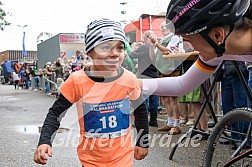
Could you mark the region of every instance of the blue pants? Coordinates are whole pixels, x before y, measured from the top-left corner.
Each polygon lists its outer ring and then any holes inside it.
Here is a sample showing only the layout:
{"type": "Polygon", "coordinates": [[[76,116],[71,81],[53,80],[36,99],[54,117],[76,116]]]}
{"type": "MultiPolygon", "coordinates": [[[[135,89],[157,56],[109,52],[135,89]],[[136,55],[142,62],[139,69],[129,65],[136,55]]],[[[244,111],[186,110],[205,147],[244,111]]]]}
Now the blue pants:
{"type": "MultiPolygon", "coordinates": [[[[248,84],[252,92],[252,67],[251,67],[247,70],[249,70],[249,75],[248,84]]],[[[249,106],[251,106],[252,108],[251,102],[252,104],[252,102],[249,101],[249,98],[248,100],[249,106]]]]}
{"type": "Polygon", "coordinates": [[[159,96],[154,95],[150,95],[145,101],[144,103],[146,104],[146,108],[147,106],[149,113],[150,111],[154,112],[158,112],[159,100],[159,96]]]}
{"type": "Polygon", "coordinates": [[[252,67],[251,67],[248,69],[249,73],[249,78],[248,83],[251,89],[252,89],[252,67]]]}
{"type": "Polygon", "coordinates": [[[36,75],[36,77],[34,77],[34,85],[37,90],[39,87],[39,79],[36,75]]]}
{"type": "MultiPolygon", "coordinates": [[[[222,98],[222,107],[224,116],[227,112],[228,112],[236,108],[245,107],[247,107],[248,106],[247,101],[247,94],[238,76],[236,75],[229,75],[231,76],[226,76],[221,80],[222,98]]],[[[244,80],[248,80],[247,76],[244,80]]]]}
{"type": "Polygon", "coordinates": [[[45,81],[45,86],[46,90],[45,88],[46,93],[50,93],[51,89],[50,88],[50,82],[45,81]]]}
{"type": "MultiPolygon", "coordinates": [[[[224,115],[228,113],[230,111],[236,108],[246,107],[248,106],[247,99],[247,94],[238,76],[239,75],[230,75],[222,78],[221,82],[222,96],[222,105],[223,113],[224,115]]],[[[241,122],[237,122],[230,127],[230,130],[236,131],[242,131],[246,132],[248,127],[248,125],[241,122]],[[241,127],[243,127],[242,130],[241,129],[241,127]]],[[[231,137],[234,139],[241,140],[243,140],[243,138],[241,138],[239,134],[233,133],[231,133],[231,137]]],[[[248,77],[245,77],[245,80],[248,81],[248,77]]]]}

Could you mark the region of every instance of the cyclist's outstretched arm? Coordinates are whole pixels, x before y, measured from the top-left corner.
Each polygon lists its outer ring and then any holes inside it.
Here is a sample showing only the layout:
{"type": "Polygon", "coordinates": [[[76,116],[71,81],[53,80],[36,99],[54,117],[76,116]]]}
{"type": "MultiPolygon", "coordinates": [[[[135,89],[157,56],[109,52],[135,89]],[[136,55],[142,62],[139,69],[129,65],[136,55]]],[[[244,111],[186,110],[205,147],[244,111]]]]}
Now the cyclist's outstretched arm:
{"type": "Polygon", "coordinates": [[[216,71],[223,60],[236,60],[243,61],[252,62],[252,56],[250,55],[225,55],[219,58],[215,58],[206,62],[204,61],[200,58],[192,65],[186,73],[180,76],[176,77],[172,77],[153,79],[143,79],[142,86],[144,93],[148,94],[152,94],[162,96],[179,96],[184,95],[190,92],[202,83],[212,75],[213,75],[215,71],[216,71]]]}
{"type": "Polygon", "coordinates": [[[148,94],[152,94],[162,96],[180,96],[186,94],[190,92],[202,83],[207,79],[215,72],[218,67],[218,66],[223,61],[219,60],[217,64],[213,65],[206,64],[206,63],[199,58],[188,70],[186,73],[180,76],[176,77],[168,77],[153,79],[143,79],[142,87],[143,91],[143,93],[148,94]]]}

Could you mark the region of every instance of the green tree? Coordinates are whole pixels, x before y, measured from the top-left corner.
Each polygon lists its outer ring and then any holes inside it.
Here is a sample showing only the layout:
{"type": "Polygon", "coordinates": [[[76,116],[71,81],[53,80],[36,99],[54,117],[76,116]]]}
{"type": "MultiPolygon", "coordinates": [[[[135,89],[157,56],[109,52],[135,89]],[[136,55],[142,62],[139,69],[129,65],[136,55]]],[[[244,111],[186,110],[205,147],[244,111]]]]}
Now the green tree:
{"type": "Polygon", "coordinates": [[[0,30],[3,31],[5,27],[10,25],[9,21],[8,23],[7,20],[5,19],[7,14],[6,13],[2,8],[3,5],[1,1],[0,2],[0,30]]]}

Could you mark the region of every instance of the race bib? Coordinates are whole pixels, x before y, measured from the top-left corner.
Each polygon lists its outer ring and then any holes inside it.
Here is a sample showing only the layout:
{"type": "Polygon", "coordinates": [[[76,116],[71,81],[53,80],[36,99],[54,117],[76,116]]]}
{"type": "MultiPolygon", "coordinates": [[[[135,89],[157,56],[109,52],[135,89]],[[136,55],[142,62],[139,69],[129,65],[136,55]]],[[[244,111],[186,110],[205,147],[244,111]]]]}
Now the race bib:
{"type": "Polygon", "coordinates": [[[85,133],[86,137],[91,138],[115,138],[123,136],[127,134],[128,132],[129,125],[130,103],[128,98],[126,99],[108,102],[96,103],[83,103],[84,117],[84,125],[85,133]]]}

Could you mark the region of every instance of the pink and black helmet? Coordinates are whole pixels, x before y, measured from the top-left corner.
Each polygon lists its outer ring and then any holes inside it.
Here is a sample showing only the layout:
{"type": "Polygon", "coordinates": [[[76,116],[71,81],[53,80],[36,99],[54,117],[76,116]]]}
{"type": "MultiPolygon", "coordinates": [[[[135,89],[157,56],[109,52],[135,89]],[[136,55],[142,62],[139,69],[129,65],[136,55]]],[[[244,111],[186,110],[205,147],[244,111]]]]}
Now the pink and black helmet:
{"type": "Polygon", "coordinates": [[[167,9],[166,18],[171,21],[174,25],[176,34],[184,34],[186,35],[198,33],[207,29],[209,29],[215,26],[222,25],[232,25],[240,19],[244,14],[248,8],[250,4],[250,0],[171,0],[167,9]]]}

